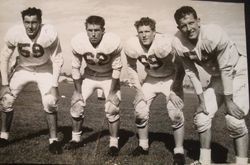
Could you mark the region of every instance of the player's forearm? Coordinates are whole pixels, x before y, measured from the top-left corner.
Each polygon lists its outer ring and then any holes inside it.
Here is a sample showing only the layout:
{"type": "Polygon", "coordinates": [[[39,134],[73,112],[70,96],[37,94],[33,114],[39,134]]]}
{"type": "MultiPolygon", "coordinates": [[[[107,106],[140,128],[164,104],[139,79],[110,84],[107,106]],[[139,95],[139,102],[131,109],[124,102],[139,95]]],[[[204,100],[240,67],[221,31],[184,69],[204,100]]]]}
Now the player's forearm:
{"type": "Polygon", "coordinates": [[[139,77],[137,73],[136,68],[132,67],[133,66],[128,65],[127,71],[128,69],[128,74],[130,81],[131,85],[138,91],[142,91],[140,82],[139,77]]]}
{"type": "Polygon", "coordinates": [[[119,91],[120,85],[120,80],[118,79],[112,78],[111,85],[110,89],[109,94],[115,94],[118,89],[119,91]]]}
{"type": "Polygon", "coordinates": [[[185,71],[181,63],[175,63],[175,74],[173,84],[171,90],[174,92],[180,91],[180,88],[183,88],[183,82],[185,75],[185,71]]]}
{"type": "Polygon", "coordinates": [[[2,81],[2,85],[7,85],[9,84],[8,75],[8,67],[10,66],[8,66],[10,58],[13,53],[13,50],[9,49],[6,45],[1,52],[1,59],[0,57],[1,63],[1,73],[2,81]]]}
{"type": "MultiPolygon", "coordinates": [[[[57,57],[57,59],[51,62],[53,62],[53,80],[52,84],[53,82],[53,87],[58,87],[59,75],[60,77],[61,70],[63,63],[63,58],[61,57],[57,57]]],[[[61,54],[60,56],[62,56],[61,54]]]]}
{"type": "Polygon", "coordinates": [[[81,89],[82,83],[82,79],[80,78],[78,79],[73,79],[74,83],[75,91],[79,92],[77,93],[82,93],[81,89]]]}
{"type": "Polygon", "coordinates": [[[202,93],[203,93],[202,85],[199,79],[197,74],[199,73],[196,73],[195,75],[195,73],[189,70],[185,70],[185,71],[191,82],[194,88],[197,95],[201,94],[202,93]]]}
{"type": "Polygon", "coordinates": [[[225,71],[221,71],[221,77],[224,90],[224,95],[232,95],[233,91],[233,79],[232,74],[229,70],[229,72],[225,71]]]}
{"type": "Polygon", "coordinates": [[[201,104],[205,104],[205,100],[204,95],[203,93],[197,95],[198,97],[199,103],[201,104]]]}
{"type": "Polygon", "coordinates": [[[119,69],[114,69],[112,73],[112,78],[111,87],[109,93],[115,93],[120,87],[120,78],[121,68],[117,68],[119,69]]]}
{"type": "Polygon", "coordinates": [[[53,80],[52,84],[54,87],[58,87],[58,82],[62,66],[64,61],[59,40],[58,39],[51,45],[50,49],[52,53],[53,52],[51,56],[51,60],[53,64],[53,80]]]}

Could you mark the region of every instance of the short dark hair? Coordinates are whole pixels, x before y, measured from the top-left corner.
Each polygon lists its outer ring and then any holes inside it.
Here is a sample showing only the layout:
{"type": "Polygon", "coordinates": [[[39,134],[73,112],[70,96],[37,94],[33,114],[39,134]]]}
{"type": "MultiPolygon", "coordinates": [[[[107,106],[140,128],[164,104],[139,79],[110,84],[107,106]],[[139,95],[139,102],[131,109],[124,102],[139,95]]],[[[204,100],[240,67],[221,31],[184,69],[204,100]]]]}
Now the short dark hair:
{"type": "Polygon", "coordinates": [[[142,17],[140,20],[136,21],[134,25],[136,28],[137,29],[141,26],[150,26],[151,30],[155,31],[156,27],[156,23],[155,20],[148,17],[142,17]]]}
{"type": "Polygon", "coordinates": [[[178,25],[179,20],[187,15],[188,15],[192,14],[196,20],[197,18],[197,14],[195,10],[190,6],[183,6],[178,9],[176,11],[174,15],[175,20],[178,25]]]}
{"type": "Polygon", "coordinates": [[[39,9],[34,7],[30,8],[32,7],[27,8],[29,9],[23,10],[21,13],[23,21],[25,16],[29,16],[36,15],[39,21],[41,22],[42,20],[42,13],[41,9],[39,9]]]}
{"type": "Polygon", "coordinates": [[[104,29],[105,23],[105,21],[103,17],[94,15],[89,16],[86,20],[85,25],[86,29],[87,28],[87,24],[93,24],[100,25],[102,29],[103,27],[104,29]]]}

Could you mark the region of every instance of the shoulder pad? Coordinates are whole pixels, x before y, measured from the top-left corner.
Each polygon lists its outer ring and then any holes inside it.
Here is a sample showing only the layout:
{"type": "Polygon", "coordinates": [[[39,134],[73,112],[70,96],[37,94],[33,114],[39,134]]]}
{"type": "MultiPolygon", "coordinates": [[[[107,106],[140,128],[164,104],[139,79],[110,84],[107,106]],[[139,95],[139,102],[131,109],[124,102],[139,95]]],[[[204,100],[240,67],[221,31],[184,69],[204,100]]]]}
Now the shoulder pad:
{"type": "Polygon", "coordinates": [[[225,32],[220,26],[212,24],[208,24],[210,25],[205,25],[201,26],[201,39],[204,41],[208,41],[209,45],[210,44],[211,48],[215,48],[221,40],[222,38],[222,36],[227,36],[225,32]]]}
{"type": "Polygon", "coordinates": [[[114,52],[120,53],[122,49],[121,40],[119,36],[113,33],[108,32],[106,33],[105,33],[98,48],[98,52],[99,51],[105,54],[110,54],[114,52]]]}
{"type": "Polygon", "coordinates": [[[139,42],[139,41],[138,37],[135,36],[131,38],[126,41],[124,48],[124,53],[128,56],[135,59],[139,57],[140,53],[142,50],[142,48],[139,42]]]}
{"type": "Polygon", "coordinates": [[[16,25],[14,26],[8,30],[5,36],[4,40],[6,44],[10,47],[14,47],[17,46],[18,40],[21,38],[25,37],[26,33],[23,25],[16,25]]]}
{"type": "Polygon", "coordinates": [[[85,32],[81,32],[79,33],[72,38],[71,43],[72,48],[76,53],[80,54],[84,54],[84,52],[91,52],[91,45],[87,35],[85,32]]]}
{"type": "Polygon", "coordinates": [[[152,43],[154,54],[159,58],[164,58],[169,55],[170,51],[171,53],[172,48],[171,44],[173,37],[172,37],[168,35],[156,34],[153,44],[152,43]]]}
{"type": "Polygon", "coordinates": [[[188,40],[185,38],[183,36],[179,30],[175,35],[172,41],[172,45],[171,43],[173,51],[174,52],[177,54],[179,55],[177,56],[184,56],[183,53],[183,52],[187,52],[189,51],[188,46],[190,44],[188,40]]]}
{"type": "Polygon", "coordinates": [[[45,48],[50,46],[50,45],[54,43],[54,42],[57,38],[58,35],[55,29],[52,25],[44,24],[43,24],[41,28],[40,36],[39,37],[37,41],[40,44],[44,47],[45,47],[45,48]]]}

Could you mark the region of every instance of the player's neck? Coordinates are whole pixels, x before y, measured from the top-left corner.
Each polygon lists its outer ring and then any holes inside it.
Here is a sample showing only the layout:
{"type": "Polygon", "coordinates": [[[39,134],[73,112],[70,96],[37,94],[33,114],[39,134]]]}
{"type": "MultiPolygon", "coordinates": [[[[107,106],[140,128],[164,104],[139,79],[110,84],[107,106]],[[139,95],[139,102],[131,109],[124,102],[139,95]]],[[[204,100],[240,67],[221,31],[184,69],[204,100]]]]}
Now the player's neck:
{"type": "Polygon", "coordinates": [[[190,42],[194,45],[196,45],[198,41],[198,37],[197,39],[189,39],[190,42]]]}
{"type": "Polygon", "coordinates": [[[100,42],[96,43],[91,43],[91,45],[95,48],[97,48],[100,43],[100,42]]]}
{"type": "Polygon", "coordinates": [[[142,48],[143,48],[147,53],[150,48],[152,44],[152,43],[148,45],[145,45],[141,43],[142,48]]]}

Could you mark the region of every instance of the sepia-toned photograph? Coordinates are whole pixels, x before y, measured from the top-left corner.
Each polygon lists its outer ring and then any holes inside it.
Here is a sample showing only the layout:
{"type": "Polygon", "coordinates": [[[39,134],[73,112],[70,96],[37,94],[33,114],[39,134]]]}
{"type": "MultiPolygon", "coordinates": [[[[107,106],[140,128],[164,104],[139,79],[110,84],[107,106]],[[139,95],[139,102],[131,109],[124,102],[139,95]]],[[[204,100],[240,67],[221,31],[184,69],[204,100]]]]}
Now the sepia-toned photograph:
{"type": "Polygon", "coordinates": [[[48,1],[36,0],[0,0],[0,114],[0,164],[69,164],[104,165],[182,165],[187,164],[194,165],[227,164],[246,165],[250,164],[249,131],[250,124],[249,111],[249,91],[247,45],[247,5],[241,0],[153,0],[91,0],[52,0],[48,1]]]}

